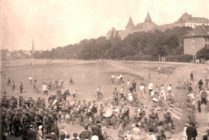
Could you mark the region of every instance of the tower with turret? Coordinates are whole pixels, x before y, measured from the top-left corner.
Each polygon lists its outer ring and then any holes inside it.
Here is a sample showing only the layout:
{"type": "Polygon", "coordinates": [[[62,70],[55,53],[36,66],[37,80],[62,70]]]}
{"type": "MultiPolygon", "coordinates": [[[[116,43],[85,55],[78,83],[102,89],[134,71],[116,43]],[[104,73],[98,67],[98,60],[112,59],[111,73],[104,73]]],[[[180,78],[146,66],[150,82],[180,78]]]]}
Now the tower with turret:
{"type": "Polygon", "coordinates": [[[148,12],[146,17],[144,21],[144,23],[152,23],[152,20],[150,16],[149,12],[148,12]]]}
{"type": "Polygon", "coordinates": [[[126,31],[130,31],[134,28],[134,24],[132,18],[133,17],[130,17],[128,22],[126,26],[126,31]]]}
{"type": "Polygon", "coordinates": [[[176,22],[167,24],[159,25],[156,24],[152,19],[149,12],[147,12],[147,14],[145,17],[144,21],[136,24],[133,23],[132,17],[130,17],[126,26],[125,25],[125,30],[118,30],[114,28],[107,33],[107,38],[109,39],[113,37],[119,37],[122,39],[129,35],[130,34],[136,32],[148,32],[158,30],[164,31],[167,29],[171,29],[175,27],[188,27],[195,28],[199,26],[209,26],[209,20],[208,18],[200,17],[194,17],[186,12],[179,18],[176,22]]]}

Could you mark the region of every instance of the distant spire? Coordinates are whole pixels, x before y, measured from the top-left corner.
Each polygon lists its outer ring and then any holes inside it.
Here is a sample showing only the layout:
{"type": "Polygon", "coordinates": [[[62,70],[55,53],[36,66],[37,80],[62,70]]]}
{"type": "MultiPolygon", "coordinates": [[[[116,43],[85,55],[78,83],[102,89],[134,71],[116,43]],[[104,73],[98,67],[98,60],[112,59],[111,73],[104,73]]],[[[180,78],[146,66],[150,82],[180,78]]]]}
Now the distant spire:
{"type": "Polygon", "coordinates": [[[148,12],[144,22],[152,22],[152,20],[150,16],[149,12],[148,12]]]}
{"type": "Polygon", "coordinates": [[[134,27],[134,23],[133,22],[132,17],[130,17],[126,27],[126,30],[130,30],[134,27]]]}
{"type": "Polygon", "coordinates": [[[31,49],[32,53],[32,55],[35,51],[34,40],[32,40],[32,51],[31,49]]]}
{"type": "Polygon", "coordinates": [[[130,17],[128,22],[127,26],[134,26],[134,24],[132,18],[133,17],[130,17]]]}

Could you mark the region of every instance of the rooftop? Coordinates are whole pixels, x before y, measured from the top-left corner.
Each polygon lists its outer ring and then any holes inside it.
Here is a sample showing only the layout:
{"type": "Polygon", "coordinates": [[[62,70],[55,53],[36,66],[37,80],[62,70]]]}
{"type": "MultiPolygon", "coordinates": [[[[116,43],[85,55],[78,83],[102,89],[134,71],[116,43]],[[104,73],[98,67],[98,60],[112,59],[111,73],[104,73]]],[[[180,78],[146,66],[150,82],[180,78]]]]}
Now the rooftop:
{"type": "Polygon", "coordinates": [[[191,15],[187,13],[185,13],[175,22],[178,23],[183,23],[187,22],[198,23],[209,23],[209,19],[202,17],[194,17],[191,15]]]}
{"type": "Polygon", "coordinates": [[[127,25],[128,26],[134,26],[134,24],[132,18],[133,17],[130,17],[128,22],[127,25]]]}
{"type": "Polygon", "coordinates": [[[152,20],[150,16],[149,12],[148,12],[144,22],[152,22],[152,20]]]}

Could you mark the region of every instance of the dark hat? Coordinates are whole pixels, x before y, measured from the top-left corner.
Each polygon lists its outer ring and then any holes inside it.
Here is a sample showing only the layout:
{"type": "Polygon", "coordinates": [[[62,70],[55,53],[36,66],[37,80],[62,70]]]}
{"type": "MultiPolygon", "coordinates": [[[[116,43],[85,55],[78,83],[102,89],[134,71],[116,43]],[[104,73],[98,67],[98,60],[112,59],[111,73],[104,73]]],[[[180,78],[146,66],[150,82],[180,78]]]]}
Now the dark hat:
{"type": "Polygon", "coordinates": [[[66,138],[70,138],[70,134],[68,134],[67,133],[66,138]]]}
{"type": "Polygon", "coordinates": [[[77,133],[73,133],[73,137],[77,137],[79,135],[77,133]]]}
{"type": "Polygon", "coordinates": [[[88,125],[84,125],[84,129],[88,129],[88,125]]]}
{"type": "Polygon", "coordinates": [[[102,123],[98,120],[97,119],[96,124],[102,123]]]}

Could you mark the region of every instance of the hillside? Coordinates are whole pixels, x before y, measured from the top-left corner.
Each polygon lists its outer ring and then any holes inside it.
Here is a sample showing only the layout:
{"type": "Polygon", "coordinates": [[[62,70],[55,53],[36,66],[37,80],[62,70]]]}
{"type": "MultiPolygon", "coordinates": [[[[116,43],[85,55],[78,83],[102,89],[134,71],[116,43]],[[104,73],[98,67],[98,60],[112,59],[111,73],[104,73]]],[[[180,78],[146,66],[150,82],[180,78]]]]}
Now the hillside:
{"type": "Polygon", "coordinates": [[[110,59],[127,59],[134,60],[132,59],[139,60],[156,60],[159,56],[170,56],[183,55],[182,37],[190,31],[191,31],[191,28],[181,27],[175,27],[177,28],[170,29],[162,32],[158,30],[151,32],[139,32],[131,34],[122,40],[119,38],[106,39],[105,37],[100,37],[96,39],[83,40],[77,44],[69,45],[62,47],[55,48],[49,51],[36,51],[34,54],[34,58],[39,58],[64,59],[62,58],[69,59],[75,58],[78,59],[97,59],[101,58],[110,59]]]}

